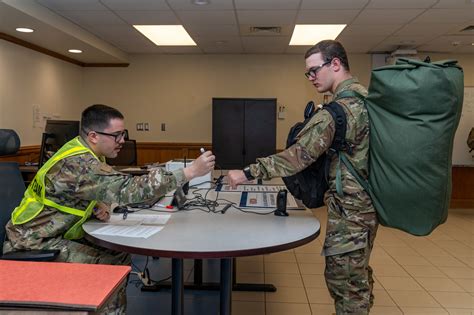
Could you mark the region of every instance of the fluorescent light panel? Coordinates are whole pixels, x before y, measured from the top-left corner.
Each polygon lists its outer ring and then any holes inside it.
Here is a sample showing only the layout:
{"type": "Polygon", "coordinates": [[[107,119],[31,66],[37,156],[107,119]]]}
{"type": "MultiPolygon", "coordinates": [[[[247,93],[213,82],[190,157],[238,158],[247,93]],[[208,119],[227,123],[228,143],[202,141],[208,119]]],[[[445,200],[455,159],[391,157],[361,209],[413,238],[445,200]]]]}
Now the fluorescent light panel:
{"type": "Polygon", "coordinates": [[[297,24],[293,32],[289,45],[300,46],[311,46],[317,43],[322,40],[332,39],[336,39],[337,37],[342,31],[346,26],[346,24],[318,24],[314,25],[304,24],[297,24]]]}
{"type": "Polygon", "coordinates": [[[133,25],[136,29],[158,46],[196,46],[196,44],[186,31],[182,25],[133,25]]]}

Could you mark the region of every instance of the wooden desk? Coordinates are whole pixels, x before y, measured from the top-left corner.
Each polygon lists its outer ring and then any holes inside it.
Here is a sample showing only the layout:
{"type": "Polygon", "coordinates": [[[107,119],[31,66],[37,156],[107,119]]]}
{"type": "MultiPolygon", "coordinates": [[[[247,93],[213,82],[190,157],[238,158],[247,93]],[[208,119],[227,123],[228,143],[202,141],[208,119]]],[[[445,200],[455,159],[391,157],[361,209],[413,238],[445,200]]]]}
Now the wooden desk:
{"type": "MultiPolygon", "coordinates": [[[[301,210],[289,211],[289,217],[279,217],[272,214],[268,215],[247,214],[231,208],[225,214],[217,213],[206,213],[199,211],[183,211],[172,213],[170,219],[162,230],[146,239],[99,235],[93,235],[94,230],[104,226],[91,220],[83,225],[87,239],[103,247],[136,254],[158,257],[172,257],[172,313],[182,315],[183,311],[183,258],[195,259],[212,258],[221,258],[220,307],[220,314],[231,314],[232,275],[232,262],[234,257],[258,255],[272,253],[291,249],[309,243],[319,235],[320,229],[320,223],[309,210],[301,210]]],[[[222,193],[218,196],[236,202],[240,197],[239,193],[222,193]]],[[[210,191],[208,195],[209,200],[215,198],[215,191],[210,191]]]]}

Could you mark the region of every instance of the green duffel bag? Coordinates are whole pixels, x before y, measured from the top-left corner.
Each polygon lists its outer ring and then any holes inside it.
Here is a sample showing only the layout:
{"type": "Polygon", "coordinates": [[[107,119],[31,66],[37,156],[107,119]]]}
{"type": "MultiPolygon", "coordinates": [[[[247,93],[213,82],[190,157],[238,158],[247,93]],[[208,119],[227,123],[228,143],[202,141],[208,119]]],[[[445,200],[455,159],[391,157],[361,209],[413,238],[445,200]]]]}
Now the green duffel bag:
{"type": "Polygon", "coordinates": [[[446,221],[451,194],[451,177],[453,142],[462,111],[464,83],[462,69],[455,60],[450,60],[431,63],[399,58],[395,65],[377,68],[372,71],[368,96],[366,100],[370,121],[370,159],[369,190],[381,224],[402,230],[415,235],[427,235],[439,225],[446,221]]]}

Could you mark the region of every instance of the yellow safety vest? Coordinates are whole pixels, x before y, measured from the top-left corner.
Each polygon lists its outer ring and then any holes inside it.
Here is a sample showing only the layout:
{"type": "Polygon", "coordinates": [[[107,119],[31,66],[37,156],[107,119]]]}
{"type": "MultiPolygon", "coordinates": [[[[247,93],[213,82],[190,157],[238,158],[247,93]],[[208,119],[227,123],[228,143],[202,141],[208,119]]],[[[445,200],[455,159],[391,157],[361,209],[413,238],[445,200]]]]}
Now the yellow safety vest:
{"type": "Polygon", "coordinates": [[[24,224],[35,218],[43,209],[45,205],[56,209],[60,211],[81,217],[81,219],[75,224],[64,234],[64,238],[72,240],[82,238],[84,233],[82,225],[91,215],[93,207],[96,205],[97,201],[91,201],[85,210],[72,208],[60,205],[45,197],[45,175],[56,163],[63,159],[68,157],[85,153],[91,153],[96,159],[101,160],[87,147],[82,144],[78,136],[67,143],[46,162],[37,173],[25,192],[23,199],[19,206],[15,208],[12,214],[12,224],[24,224]]]}

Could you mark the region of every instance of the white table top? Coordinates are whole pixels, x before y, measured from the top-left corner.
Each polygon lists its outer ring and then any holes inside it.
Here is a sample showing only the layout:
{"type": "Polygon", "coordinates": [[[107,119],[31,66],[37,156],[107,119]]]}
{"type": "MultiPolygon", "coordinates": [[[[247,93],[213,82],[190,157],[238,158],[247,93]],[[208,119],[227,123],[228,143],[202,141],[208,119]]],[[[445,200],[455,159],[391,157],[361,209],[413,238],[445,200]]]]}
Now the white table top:
{"type": "MultiPolygon", "coordinates": [[[[94,230],[104,226],[94,220],[87,222],[83,225],[87,238],[97,244],[107,248],[138,254],[163,257],[188,258],[218,258],[248,256],[281,251],[297,247],[312,241],[319,235],[320,223],[310,210],[288,210],[289,217],[280,217],[273,214],[263,215],[244,213],[236,209],[229,208],[226,213],[206,213],[198,210],[173,212],[169,220],[161,231],[147,238],[139,238],[99,235],[91,234],[94,230]]],[[[220,192],[219,197],[234,201],[239,199],[240,193],[230,192],[224,193],[220,192]]],[[[214,199],[215,191],[209,191],[208,199],[214,199]]],[[[263,214],[273,209],[262,209],[263,214]]]]}

